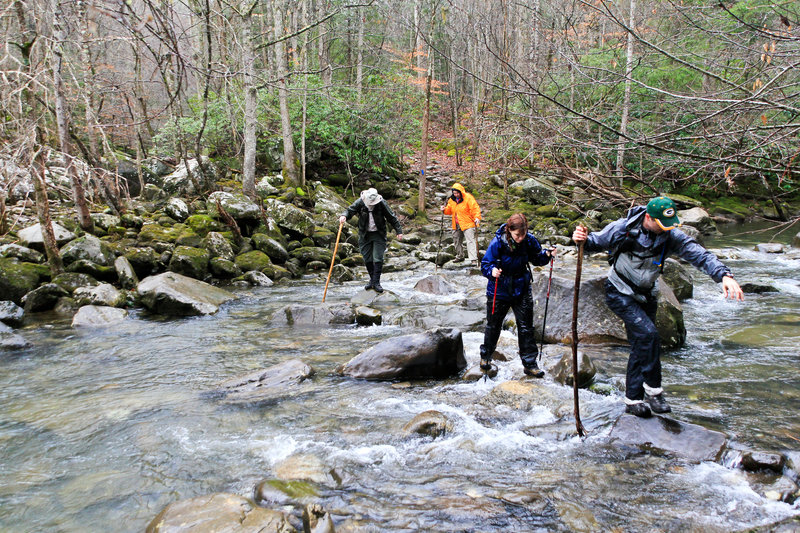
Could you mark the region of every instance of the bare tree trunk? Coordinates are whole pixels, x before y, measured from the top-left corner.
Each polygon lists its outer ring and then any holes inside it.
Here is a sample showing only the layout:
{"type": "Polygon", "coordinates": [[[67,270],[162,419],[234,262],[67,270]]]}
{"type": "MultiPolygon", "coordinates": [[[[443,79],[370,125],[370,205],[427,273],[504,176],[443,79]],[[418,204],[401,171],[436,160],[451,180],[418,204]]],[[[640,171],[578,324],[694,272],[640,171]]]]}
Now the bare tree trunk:
{"type": "MultiPolygon", "coordinates": [[[[327,88],[332,84],[332,68],[330,58],[330,36],[326,35],[328,30],[332,27],[332,23],[326,22],[320,25],[318,44],[318,52],[319,68],[323,85],[327,88]]],[[[324,18],[327,13],[328,5],[328,0],[319,0],[317,17],[320,19],[324,18]]]]}
{"type": "MultiPolygon", "coordinates": [[[[296,162],[296,152],[293,140],[289,113],[287,81],[288,74],[284,44],[281,40],[275,44],[276,62],[279,80],[278,87],[284,157],[283,168],[285,172],[286,181],[295,185],[299,184],[299,174],[296,162]]],[[[285,4],[280,0],[276,0],[274,7],[274,37],[276,41],[283,33],[283,9],[285,4]]]]}
{"type": "MultiPolygon", "coordinates": [[[[307,167],[306,140],[307,118],[308,80],[308,71],[309,63],[308,58],[309,32],[305,31],[303,38],[303,45],[301,59],[301,68],[303,72],[303,90],[302,113],[301,140],[301,167],[300,186],[304,189],[306,185],[307,167]]],[[[306,27],[308,23],[309,5],[310,0],[302,0],[302,13],[301,26],[306,27]]]]}
{"type": "Polygon", "coordinates": [[[356,11],[357,21],[358,26],[357,47],[356,83],[357,93],[359,101],[361,100],[363,87],[363,57],[365,16],[365,12],[362,7],[358,7],[356,11]]]}
{"type": "Polygon", "coordinates": [[[244,130],[244,151],[242,173],[242,181],[243,193],[252,198],[256,196],[255,185],[256,147],[257,125],[257,91],[255,77],[255,69],[254,65],[255,57],[251,32],[251,14],[252,4],[251,0],[244,0],[242,8],[242,58],[244,69],[244,91],[245,95],[244,130]]]}
{"type": "Polygon", "coordinates": [[[431,82],[432,82],[432,61],[429,61],[427,77],[426,78],[425,101],[425,106],[423,111],[422,132],[421,160],[420,164],[421,172],[420,172],[418,197],[418,212],[424,213],[425,209],[426,183],[426,177],[425,172],[427,168],[428,137],[430,110],[431,82]]]}
{"type": "Polygon", "coordinates": [[[67,168],[71,181],[73,197],[79,224],[84,231],[93,232],[94,226],[86,201],[83,185],[75,169],[70,147],[67,105],[65,101],[62,70],[63,64],[63,49],[66,39],[63,23],[63,15],[59,0],[52,0],[51,8],[54,14],[53,23],[55,45],[53,49],[53,64],[52,68],[55,94],[55,111],[60,149],[66,158],[67,168]]]}
{"type": "Polygon", "coordinates": [[[630,0],[630,15],[629,26],[630,30],[627,36],[627,41],[624,94],[622,112],[618,142],[616,165],[616,173],[619,178],[619,185],[622,186],[626,138],[629,118],[633,63],[634,36],[635,22],[636,0],[630,0]]]}

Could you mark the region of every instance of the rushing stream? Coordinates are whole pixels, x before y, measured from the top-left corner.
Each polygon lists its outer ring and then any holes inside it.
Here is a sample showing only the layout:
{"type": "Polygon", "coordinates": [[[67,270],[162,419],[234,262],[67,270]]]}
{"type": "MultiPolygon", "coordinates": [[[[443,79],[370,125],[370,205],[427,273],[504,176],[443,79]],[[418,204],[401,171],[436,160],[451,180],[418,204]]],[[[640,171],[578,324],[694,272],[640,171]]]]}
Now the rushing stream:
{"type": "MultiPolygon", "coordinates": [[[[480,402],[498,382],[522,377],[519,359],[503,365],[495,381],[468,383],[457,380],[404,384],[353,380],[336,376],[335,368],[366,347],[412,330],[395,326],[318,328],[270,327],[267,320],[276,309],[291,303],[317,303],[321,297],[322,283],[309,281],[296,284],[243,290],[216,315],[189,319],[161,319],[135,312],[124,323],[109,329],[76,330],[57,316],[43,317],[20,331],[33,347],[0,355],[0,531],[141,531],[164,506],[176,500],[217,492],[232,492],[250,497],[259,481],[274,477],[274,465],[294,453],[314,454],[341,479],[318,487],[320,503],[333,513],[335,521],[371,531],[534,531],[731,531],[772,523],[800,513],[797,507],[763,497],[774,480],[716,463],[690,464],[676,457],[608,444],[608,433],[623,409],[621,393],[608,397],[581,390],[582,415],[590,437],[576,438],[572,416],[560,418],[542,406],[528,411],[486,406],[480,402]],[[222,405],[207,393],[223,380],[291,358],[300,358],[317,370],[311,386],[302,394],[272,404],[249,407],[222,405]],[[414,415],[429,409],[441,411],[455,423],[452,431],[437,439],[404,436],[401,429],[414,415]]],[[[676,418],[724,432],[736,446],[765,451],[800,451],[800,259],[752,251],[754,243],[770,240],[763,235],[727,235],[711,243],[740,280],[771,283],[780,293],[748,294],[744,304],[722,300],[719,287],[696,271],[694,298],[683,304],[688,334],[686,347],[663,356],[665,385],[676,418]]],[[[415,306],[463,300],[464,293],[444,297],[414,294],[413,284],[430,271],[386,274],[384,286],[415,306]]],[[[600,367],[612,383],[624,375],[626,349],[607,348],[600,367]]],[[[330,287],[327,301],[343,302],[360,289],[361,281],[330,287]]],[[[475,331],[464,334],[468,362],[475,365],[482,334],[475,331]]],[[[464,289],[485,284],[480,278],[452,277],[464,289]]],[[[775,238],[787,244],[796,230],[775,238]]]]}

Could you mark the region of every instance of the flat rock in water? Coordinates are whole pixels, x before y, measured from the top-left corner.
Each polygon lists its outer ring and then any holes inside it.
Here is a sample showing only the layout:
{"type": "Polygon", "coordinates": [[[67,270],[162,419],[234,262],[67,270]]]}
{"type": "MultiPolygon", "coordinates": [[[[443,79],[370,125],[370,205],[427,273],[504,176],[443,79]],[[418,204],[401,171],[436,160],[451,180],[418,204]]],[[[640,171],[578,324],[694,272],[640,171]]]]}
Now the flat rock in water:
{"type": "Polygon", "coordinates": [[[238,495],[225,493],[217,493],[174,502],[165,507],[147,526],[146,533],[179,533],[242,532],[254,532],[258,531],[284,533],[297,531],[289,523],[286,515],[281,512],[258,507],[250,500],[238,495]]]}
{"type": "Polygon", "coordinates": [[[763,243],[755,245],[754,250],[758,252],[771,254],[775,254],[784,253],[785,250],[783,244],[779,243],[763,243]]]}
{"type": "Polygon", "coordinates": [[[275,312],[270,321],[270,325],[311,326],[321,325],[354,324],[356,317],[354,309],[348,304],[318,304],[316,305],[289,305],[275,312]]]}
{"type": "Polygon", "coordinates": [[[298,385],[314,374],[314,369],[296,358],[288,361],[223,382],[217,392],[224,395],[224,403],[237,404],[249,404],[272,400],[291,394],[296,393],[298,385]]]}
{"type": "Polygon", "coordinates": [[[437,295],[446,295],[455,292],[454,288],[442,275],[432,275],[421,279],[415,285],[414,289],[421,292],[437,295]]]}
{"type": "Polygon", "coordinates": [[[435,438],[453,429],[453,423],[441,412],[434,410],[429,410],[418,414],[403,427],[403,431],[406,435],[417,434],[430,436],[435,438]]]}
{"type": "Polygon", "coordinates": [[[647,448],[654,448],[666,451],[685,458],[693,462],[716,461],[726,444],[726,436],[722,433],[710,430],[698,425],[682,422],[661,416],[654,416],[650,418],[642,418],[631,415],[624,414],[617,421],[610,435],[610,441],[647,448]]]}
{"type": "Polygon", "coordinates": [[[72,323],[72,327],[104,327],[122,322],[128,314],[127,310],[107,306],[83,305],[78,311],[73,318],[72,323]]]}
{"type": "Polygon", "coordinates": [[[167,315],[190,316],[212,314],[218,311],[221,304],[236,297],[232,293],[203,282],[172,272],[166,272],[155,276],[149,276],[139,283],[137,290],[143,304],[154,312],[167,315]]]}
{"type": "Polygon", "coordinates": [[[9,301],[0,301],[0,321],[12,327],[18,327],[22,325],[24,314],[24,310],[13,302],[9,301]]]}
{"type": "Polygon", "coordinates": [[[0,322],[0,351],[5,350],[15,350],[24,348],[30,345],[23,337],[16,333],[8,326],[0,322]]]}
{"type": "Polygon", "coordinates": [[[457,329],[438,328],[418,334],[408,335],[388,339],[362,352],[343,366],[339,371],[345,376],[368,379],[423,378],[445,378],[455,375],[465,368],[467,364],[465,358],[461,331],[457,329]]]}

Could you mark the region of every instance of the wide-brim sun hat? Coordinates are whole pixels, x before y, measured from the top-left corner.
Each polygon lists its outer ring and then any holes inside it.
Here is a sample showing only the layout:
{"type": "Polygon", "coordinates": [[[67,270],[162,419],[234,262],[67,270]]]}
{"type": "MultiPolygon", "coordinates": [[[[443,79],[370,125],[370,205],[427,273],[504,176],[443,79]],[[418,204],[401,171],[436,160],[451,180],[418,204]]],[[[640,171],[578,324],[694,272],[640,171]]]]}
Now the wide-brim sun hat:
{"type": "Polygon", "coordinates": [[[382,201],[382,198],[375,188],[371,188],[366,190],[362,191],[361,196],[362,201],[369,207],[376,205],[382,201]]]}

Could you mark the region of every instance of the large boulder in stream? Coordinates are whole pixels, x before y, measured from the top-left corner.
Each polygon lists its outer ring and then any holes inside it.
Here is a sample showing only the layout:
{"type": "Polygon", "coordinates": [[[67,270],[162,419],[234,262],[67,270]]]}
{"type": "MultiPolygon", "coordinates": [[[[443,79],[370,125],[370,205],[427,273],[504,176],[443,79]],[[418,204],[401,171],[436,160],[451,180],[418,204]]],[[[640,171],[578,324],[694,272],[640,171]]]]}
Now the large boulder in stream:
{"type": "Polygon", "coordinates": [[[289,395],[295,395],[299,389],[299,385],[314,374],[313,368],[298,359],[293,359],[238,377],[222,382],[216,392],[222,395],[224,403],[233,404],[250,404],[271,401],[289,395]]]}
{"type": "Polygon", "coordinates": [[[281,533],[297,532],[295,528],[289,523],[288,518],[284,513],[259,507],[251,500],[238,495],[226,493],[217,493],[174,502],[165,507],[147,526],[146,533],[210,533],[214,532],[281,533]]]}
{"type": "Polygon", "coordinates": [[[346,376],[365,379],[447,378],[456,375],[468,366],[465,358],[461,331],[454,328],[436,328],[423,333],[401,336],[386,340],[362,352],[340,368],[340,373],[346,376]]]}
{"type": "Polygon", "coordinates": [[[726,441],[725,435],[719,432],[707,429],[701,426],[683,422],[661,416],[656,416],[649,418],[642,418],[626,414],[618,419],[609,437],[612,443],[637,446],[647,450],[655,448],[684,458],[692,462],[715,461],[719,458],[724,449],[726,441]]]}
{"type": "MultiPolygon", "coordinates": [[[[604,285],[607,276],[605,272],[600,274],[589,271],[584,273],[580,288],[579,317],[579,342],[591,344],[628,344],[624,324],[606,305],[604,285]]],[[[546,342],[570,344],[572,337],[572,311],[574,291],[574,278],[565,278],[554,274],[552,281],[545,336],[546,342]]],[[[663,280],[659,278],[659,302],[656,323],[664,348],[676,348],[682,346],[686,336],[682,308],[672,290],[663,280]]],[[[547,278],[545,274],[534,274],[534,323],[539,325],[542,321],[547,291],[547,278]]]]}
{"type": "Polygon", "coordinates": [[[141,301],[147,308],[154,312],[167,315],[189,316],[213,314],[218,311],[221,304],[236,297],[231,293],[204,282],[171,272],[167,272],[154,276],[150,276],[141,281],[137,287],[137,291],[141,301]]]}
{"type": "Polygon", "coordinates": [[[437,295],[446,295],[455,292],[454,286],[450,283],[441,275],[430,275],[419,280],[416,284],[414,288],[416,291],[437,295]]]}
{"type": "Polygon", "coordinates": [[[417,415],[403,427],[404,434],[409,435],[415,434],[426,435],[436,438],[452,430],[454,426],[447,416],[440,412],[435,410],[428,410],[417,415]]]}
{"type": "Polygon", "coordinates": [[[83,305],[74,316],[72,322],[72,327],[105,327],[119,323],[125,320],[128,313],[126,310],[108,306],[83,305]]]}

